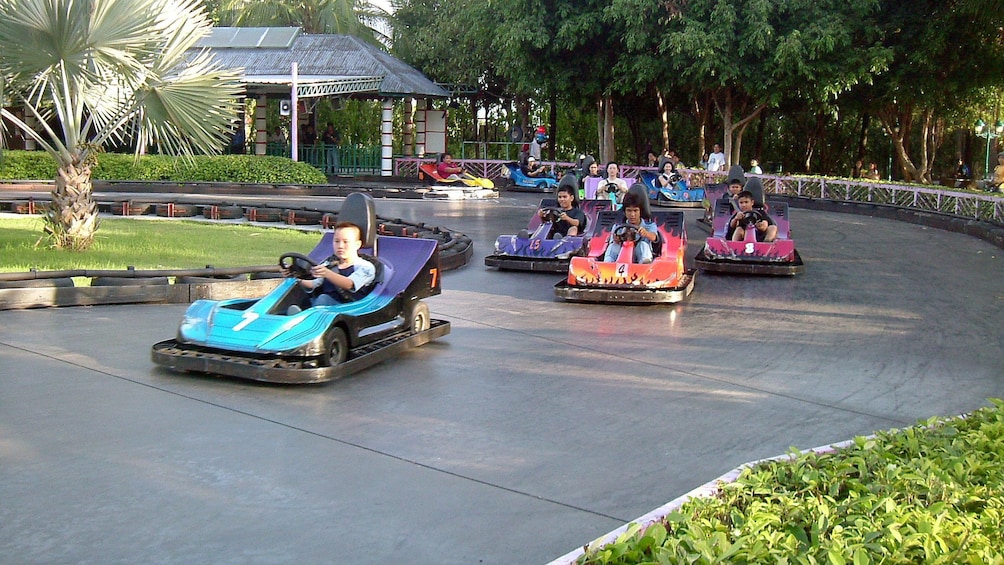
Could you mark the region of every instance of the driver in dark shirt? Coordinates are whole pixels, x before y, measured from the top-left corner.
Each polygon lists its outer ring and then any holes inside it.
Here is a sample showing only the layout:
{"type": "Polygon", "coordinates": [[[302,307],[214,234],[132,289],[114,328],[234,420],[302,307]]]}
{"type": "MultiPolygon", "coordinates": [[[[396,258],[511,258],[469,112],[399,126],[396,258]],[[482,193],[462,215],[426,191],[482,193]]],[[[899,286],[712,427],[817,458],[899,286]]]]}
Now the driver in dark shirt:
{"type": "MultiPolygon", "coordinates": [[[[553,224],[549,238],[561,238],[567,236],[575,236],[584,233],[587,222],[585,214],[578,206],[578,200],[572,187],[563,185],[558,187],[556,195],[559,206],[559,212],[553,224]]],[[[547,210],[541,210],[541,218],[545,216],[547,210]]]]}
{"type": "Polygon", "coordinates": [[[726,237],[734,241],[744,241],[747,229],[756,229],[756,241],[761,242],[774,242],[777,236],[777,225],[763,207],[754,207],[755,201],[752,193],[744,190],[736,196],[739,209],[729,221],[729,232],[726,237]]]}

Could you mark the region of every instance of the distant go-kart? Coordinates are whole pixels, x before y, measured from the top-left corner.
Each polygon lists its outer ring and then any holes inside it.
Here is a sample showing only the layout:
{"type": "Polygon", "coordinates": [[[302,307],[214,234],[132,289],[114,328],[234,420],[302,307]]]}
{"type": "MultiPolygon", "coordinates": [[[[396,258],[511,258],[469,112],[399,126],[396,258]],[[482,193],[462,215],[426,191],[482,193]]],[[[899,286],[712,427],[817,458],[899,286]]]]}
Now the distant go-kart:
{"type": "Polygon", "coordinates": [[[437,159],[437,163],[423,163],[419,165],[419,178],[430,186],[430,190],[425,193],[424,198],[433,199],[477,199],[497,197],[498,193],[492,180],[475,176],[466,172],[456,175],[456,178],[444,177],[438,173],[437,165],[443,159],[441,154],[437,159]]]}
{"type": "MultiPolygon", "coordinates": [[[[496,240],[494,253],[485,258],[485,265],[504,270],[513,270],[543,272],[567,272],[569,260],[572,256],[585,254],[587,244],[594,233],[598,214],[604,210],[610,210],[612,204],[607,200],[583,200],[578,204],[586,217],[586,226],[581,235],[563,237],[555,240],[549,237],[553,227],[561,212],[556,199],[544,198],[528,222],[527,229],[520,233],[512,235],[500,235],[496,240]]],[[[577,185],[577,181],[573,178],[573,190],[577,185]]]]}
{"type": "MultiPolygon", "coordinates": [[[[686,270],[684,264],[687,240],[683,211],[658,210],[650,212],[652,219],[658,227],[659,237],[653,244],[653,262],[646,264],[632,262],[634,243],[639,236],[636,229],[628,224],[622,211],[601,211],[597,220],[597,230],[589,242],[588,255],[571,257],[566,279],[555,284],[555,293],[558,298],[578,302],[626,303],[673,303],[681,301],[693,291],[696,272],[686,270]],[[615,233],[625,241],[616,262],[604,262],[604,256],[610,235],[615,233]]],[[[635,184],[628,190],[643,194],[647,192],[641,184],[635,184]]],[[[647,208],[647,200],[643,200],[647,208]]]]}
{"type": "MultiPolygon", "coordinates": [[[[296,277],[283,280],[272,292],[259,299],[197,300],[188,307],[175,338],[154,344],[151,353],[154,363],[174,370],[213,374],[266,382],[295,384],[324,382],[346,376],[450,333],[450,322],[431,319],[428,307],[421,299],[441,293],[437,240],[376,235],[377,225],[373,200],[368,196],[357,192],[347,197],[337,217],[361,227],[365,256],[376,265],[377,275],[370,293],[353,302],[313,307],[296,277]],[[293,304],[303,310],[296,314],[293,304]]],[[[332,254],[332,233],[328,231],[310,254],[286,253],[280,259],[280,264],[299,278],[310,278],[310,268],[332,254]]]]}
{"type": "MultiPolygon", "coordinates": [[[[674,173],[670,180],[670,186],[663,187],[659,180],[660,172],[646,171],[640,171],[640,180],[646,187],[651,204],[657,206],[692,208],[702,207],[706,196],[704,188],[692,188],[684,177],[678,173],[674,173]]],[[[662,170],[665,158],[659,160],[659,169],[662,170]]]]}
{"type": "MultiPolygon", "coordinates": [[[[756,240],[755,228],[746,229],[745,239],[741,241],[730,241],[727,237],[729,222],[736,210],[728,198],[721,198],[714,204],[713,233],[706,241],[704,248],[695,258],[695,267],[710,272],[732,274],[767,275],[795,275],[804,272],[804,264],[790,236],[790,226],[787,203],[770,201],[765,203],[765,208],[753,210],[745,214],[744,223],[752,224],[769,215],[778,228],[776,240],[772,242],[760,242],[756,240]]],[[[764,202],[762,184],[759,178],[752,178],[746,182],[744,189],[753,193],[757,202],[764,202]]]]}
{"type": "Polygon", "coordinates": [[[526,175],[522,170],[519,164],[515,162],[505,162],[501,171],[502,176],[510,181],[508,188],[509,190],[524,191],[551,192],[557,187],[558,180],[552,176],[532,177],[526,175]]]}

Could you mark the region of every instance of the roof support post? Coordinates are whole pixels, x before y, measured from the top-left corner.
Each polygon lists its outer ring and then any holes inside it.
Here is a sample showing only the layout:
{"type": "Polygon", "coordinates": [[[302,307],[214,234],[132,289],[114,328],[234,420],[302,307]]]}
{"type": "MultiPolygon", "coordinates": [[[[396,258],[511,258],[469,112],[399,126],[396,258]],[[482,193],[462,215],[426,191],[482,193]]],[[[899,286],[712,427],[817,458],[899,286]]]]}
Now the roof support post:
{"type": "Polygon", "coordinates": [[[409,97],[404,100],[404,108],[403,145],[403,153],[405,157],[409,157],[413,156],[413,135],[415,126],[414,123],[414,99],[409,97]]]}
{"type": "Polygon", "coordinates": [[[392,175],[393,161],[393,99],[385,97],[382,101],[381,144],[382,148],[381,161],[381,176],[388,177],[392,175]]]}
{"type": "Polygon", "coordinates": [[[267,105],[267,97],[262,94],[255,99],[255,119],[254,124],[255,130],[254,155],[262,156],[266,154],[266,147],[268,134],[267,127],[266,111],[267,105]]]}
{"type": "Polygon", "coordinates": [[[298,95],[297,90],[298,66],[298,62],[293,62],[291,66],[291,131],[290,136],[291,158],[294,162],[298,160],[298,141],[299,137],[298,128],[298,95]]]}
{"type": "Polygon", "coordinates": [[[416,157],[421,158],[425,158],[426,127],[426,118],[427,100],[420,97],[417,101],[415,125],[416,149],[416,157]]]}

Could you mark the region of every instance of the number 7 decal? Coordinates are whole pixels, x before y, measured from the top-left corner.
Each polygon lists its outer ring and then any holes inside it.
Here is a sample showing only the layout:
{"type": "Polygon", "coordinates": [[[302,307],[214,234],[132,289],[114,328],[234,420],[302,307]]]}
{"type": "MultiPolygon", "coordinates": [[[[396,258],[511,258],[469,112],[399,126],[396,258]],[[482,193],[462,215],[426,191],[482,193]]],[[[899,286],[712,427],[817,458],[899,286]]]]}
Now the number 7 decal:
{"type": "Polygon", "coordinates": [[[438,268],[434,268],[429,270],[431,277],[431,287],[435,288],[437,286],[438,280],[438,274],[439,270],[438,268]]]}

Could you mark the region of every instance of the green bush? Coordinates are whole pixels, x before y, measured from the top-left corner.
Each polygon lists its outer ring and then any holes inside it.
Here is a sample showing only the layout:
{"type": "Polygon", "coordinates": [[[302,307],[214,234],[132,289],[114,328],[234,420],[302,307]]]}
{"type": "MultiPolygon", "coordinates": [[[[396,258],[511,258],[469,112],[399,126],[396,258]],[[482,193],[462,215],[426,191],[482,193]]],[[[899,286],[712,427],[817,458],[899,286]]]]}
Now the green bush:
{"type": "MultiPolygon", "coordinates": [[[[191,160],[161,155],[145,155],[136,159],[132,154],[100,153],[92,172],[93,180],[111,180],[195,182],[223,182],[279,184],[325,184],[327,180],[323,173],[306,163],[296,162],[284,157],[243,155],[197,156],[191,160]]],[[[4,163],[0,168],[0,179],[15,180],[52,180],[56,174],[56,163],[47,153],[39,151],[4,151],[4,163]]]]}
{"type": "Polygon", "coordinates": [[[791,459],[761,463],[743,470],[736,482],[722,485],[716,496],[690,500],[662,521],[644,529],[634,524],[612,544],[588,550],[578,563],[597,565],[750,563],[829,564],[1004,564],[1004,402],[992,399],[994,406],[976,411],[965,418],[933,419],[910,428],[880,433],[870,438],[858,437],[849,446],[832,454],[794,453],[791,459]]]}

